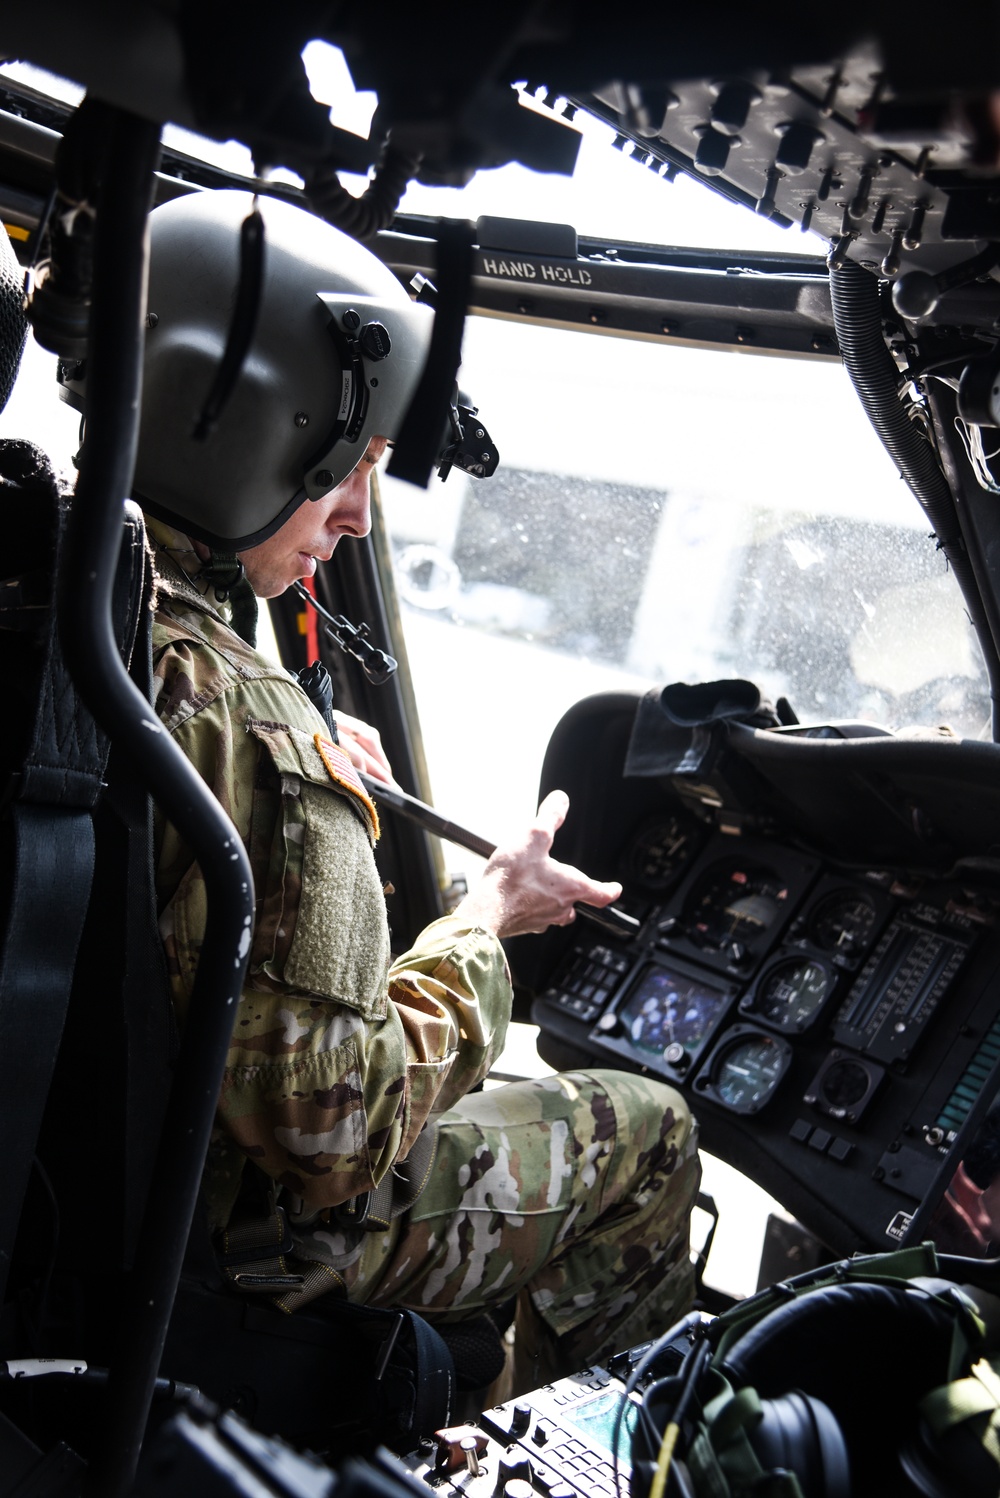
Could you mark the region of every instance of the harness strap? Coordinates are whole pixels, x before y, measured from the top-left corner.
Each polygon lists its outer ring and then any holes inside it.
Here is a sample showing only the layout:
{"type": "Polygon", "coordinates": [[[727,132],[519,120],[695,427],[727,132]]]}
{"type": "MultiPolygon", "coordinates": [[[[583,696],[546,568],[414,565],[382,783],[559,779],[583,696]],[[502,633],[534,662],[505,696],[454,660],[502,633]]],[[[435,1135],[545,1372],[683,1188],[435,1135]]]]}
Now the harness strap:
{"type": "MultiPolygon", "coordinates": [[[[277,1308],[289,1314],[332,1290],[344,1290],[344,1282],[336,1270],[321,1261],[299,1256],[282,1207],[272,1204],[270,1208],[230,1222],[218,1242],[216,1259],[227,1280],[243,1293],[268,1296],[277,1308]]],[[[436,1127],[431,1126],[420,1133],[406,1160],[393,1166],[377,1187],[331,1209],[331,1216],[340,1227],[355,1231],[385,1232],[392,1222],[413,1206],[430,1178],[437,1150],[438,1138],[436,1127]]]]}
{"type": "MultiPolygon", "coordinates": [[[[92,813],[101,791],[110,745],[78,698],[62,656],[52,598],[66,509],[45,456],[26,442],[4,442],[0,444],[0,496],[26,566],[11,593],[17,597],[14,623],[34,625],[34,658],[27,641],[16,659],[22,663],[30,703],[21,759],[12,768],[5,854],[9,879],[3,951],[0,961],[0,1044],[18,1063],[10,1069],[8,1094],[0,1123],[0,1157],[4,1160],[5,1182],[0,1204],[0,1301],[4,1292],[20,1216],[69,1003],[73,973],[88,907],[95,860],[95,838],[92,813]],[[40,573],[48,579],[48,608],[40,607],[40,573]]],[[[136,608],[115,615],[126,638],[138,615],[136,608]]],[[[115,590],[124,598],[132,596],[128,584],[115,590]]]]}
{"type": "Polygon", "coordinates": [[[390,1223],[412,1207],[428,1182],[436,1156],[438,1141],[437,1128],[431,1125],[420,1133],[405,1161],[395,1164],[374,1189],[360,1194],[332,1209],[332,1214],[340,1226],[374,1232],[384,1232],[390,1223]]]}
{"type": "Polygon", "coordinates": [[[4,1161],[4,1188],[0,1196],[0,1297],[2,1301],[22,1207],[65,1020],[74,966],[88,904],[95,857],[94,829],[89,811],[15,803],[10,812],[13,834],[13,880],[0,972],[0,1036],[5,1054],[17,1062],[7,1068],[3,1114],[0,1123],[0,1152],[4,1161]]]}
{"type": "Polygon", "coordinates": [[[216,1257],[219,1265],[227,1279],[237,1288],[248,1293],[268,1293],[303,1284],[304,1276],[289,1268],[288,1257],[294,1250],[294,1242],[288,1228],[284,1210],[275,1206],[270,1215],[234,1220],[223,1232],[216,1257]]]}
{"type": "Polygon", "coordinates": [[[919,1412],[939,1441],[955,1428],[968,1422],[976,1429],[976,1437],[994,1463],[1000,1466],[1000,1381],[994,1368],[984,1359],[980,1359],[972,1368],[968,1376],[930,1391],[920,1402],[919,1412]]]}

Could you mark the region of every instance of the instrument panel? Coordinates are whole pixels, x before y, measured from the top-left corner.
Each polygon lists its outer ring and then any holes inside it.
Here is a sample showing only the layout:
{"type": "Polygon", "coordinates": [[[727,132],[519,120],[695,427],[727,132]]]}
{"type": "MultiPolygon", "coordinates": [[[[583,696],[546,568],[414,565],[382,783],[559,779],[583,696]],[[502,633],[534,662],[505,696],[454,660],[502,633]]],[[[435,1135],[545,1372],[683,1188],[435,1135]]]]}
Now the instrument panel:
{"type": "Polygon", "coordinates": [[[887,861],[844,858],[772,817],[740,818],[719,810],[719,782],[702,814],[689,787],[668,776],[638,784],[621,777],[617,807],[605,777],[603,815],[592,824],[589,862],[585,834],[563,855],[625,886],[621,905],[640,922],[633,939],[576,928],[539,973],[532,1016],[541,1029],[539,1051],[553,1066],[610,1066],[641,1071],[681,1089],[698,1117],[703,1145],[757,1180],[836,1253],[883,1248],[927,1235],[957,1160],[954,1150],[985,1114],[1000,1081],[1000,892],[986,879],[943,877],[887,861]]]}

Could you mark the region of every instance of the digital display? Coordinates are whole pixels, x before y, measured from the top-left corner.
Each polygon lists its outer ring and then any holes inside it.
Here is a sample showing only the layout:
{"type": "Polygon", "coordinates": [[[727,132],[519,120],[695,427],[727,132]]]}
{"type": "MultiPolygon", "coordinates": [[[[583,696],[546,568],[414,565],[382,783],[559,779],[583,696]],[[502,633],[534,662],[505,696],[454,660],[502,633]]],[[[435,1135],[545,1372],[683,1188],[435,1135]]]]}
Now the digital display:
{"type": "MultiPolygon", "coordinates": [[[[573,1426],[585,1437],[613,1454],[615,1424],[622,1399],[620,1392],[612,1389],[567,1408],[560,1418],[573,1426]]],[[[619,1441],[619,1463],[622,1474],[626,1476],[630,1473],[631,1439],[638,1420],[638,1405],[629,1400],[624,1413],[619,1441]]]]}
{"type": "Polygon", "coordinates": [[[696,1053],[726,1006],[729,994],[710,987],[703,979],[684,976],[665,967],[650,967],[642,976],[619,1013],[622,1031],[636,1048],[662,1057],[671,1046],[681,1046],[690,1058],[696,1053]]]}

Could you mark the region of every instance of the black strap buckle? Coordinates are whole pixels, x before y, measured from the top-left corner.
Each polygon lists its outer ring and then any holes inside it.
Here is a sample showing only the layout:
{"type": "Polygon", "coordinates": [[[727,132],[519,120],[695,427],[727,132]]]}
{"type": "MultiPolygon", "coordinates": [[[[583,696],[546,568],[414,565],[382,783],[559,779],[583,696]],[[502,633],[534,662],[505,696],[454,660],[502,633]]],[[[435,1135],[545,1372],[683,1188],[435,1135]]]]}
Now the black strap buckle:
{"type": "Polygon", "coordinates": [[[331,1215],[341,1227],[364,1231],[374,1232],[385,1231],[390,1225],[388,1218],[377,1210],[378,1191],[368,1190],[332,1208],[331,1215]]]}

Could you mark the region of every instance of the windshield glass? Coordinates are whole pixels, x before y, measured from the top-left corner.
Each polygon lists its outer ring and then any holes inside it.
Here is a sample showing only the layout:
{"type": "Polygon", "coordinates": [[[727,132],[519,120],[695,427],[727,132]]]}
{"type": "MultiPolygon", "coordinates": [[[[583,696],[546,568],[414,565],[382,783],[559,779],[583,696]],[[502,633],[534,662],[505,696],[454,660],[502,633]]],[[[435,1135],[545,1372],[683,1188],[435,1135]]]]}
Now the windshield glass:
{"type": "Polygon", "coordinates": [[[426,494],[383,477],[382,490],[433,786],[462,801],[471,743],[435,705],[443,688],[459,697],[476,753],[466,815],[482,808],[481,775],[491,778],[497,815],[521,819],[534,800],[539,767],[551,729],[571,703],[595,691],[740,677],[756,682],[771,702],[784,695],[802,722],[860,719],[892,727],[946,723],[964,735],[979,736],[988,721],[988,692],[978,649],[957,588],[928,534],[929,525],[871,429],[840,363],[681,348],[477,317],[467,322],[462,379],[501,453],[501,468],[492,480],[470,480],[455,470],[444,484],[434,478],[426,494]],[[500,703],[504,727],[487,743],[485,725],[496,723],[500,703]]]}

